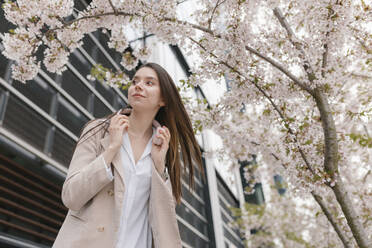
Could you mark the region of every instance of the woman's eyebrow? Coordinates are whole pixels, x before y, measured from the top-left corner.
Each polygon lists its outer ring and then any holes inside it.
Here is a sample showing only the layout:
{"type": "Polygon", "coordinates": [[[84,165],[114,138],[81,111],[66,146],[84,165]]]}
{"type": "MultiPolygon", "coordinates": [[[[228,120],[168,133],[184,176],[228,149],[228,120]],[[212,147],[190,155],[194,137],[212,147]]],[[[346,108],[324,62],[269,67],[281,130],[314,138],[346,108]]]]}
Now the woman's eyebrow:
{"type": "MultiPolygon", "coordinates": [[[[158,81],[157,80],[157,79],[153,77],[149,76],[150,77],[145,77],[145,79],[150,79],[158,81]]],[[[136,76],[132,79],[138,79],[141,77],[136,76]]]]}

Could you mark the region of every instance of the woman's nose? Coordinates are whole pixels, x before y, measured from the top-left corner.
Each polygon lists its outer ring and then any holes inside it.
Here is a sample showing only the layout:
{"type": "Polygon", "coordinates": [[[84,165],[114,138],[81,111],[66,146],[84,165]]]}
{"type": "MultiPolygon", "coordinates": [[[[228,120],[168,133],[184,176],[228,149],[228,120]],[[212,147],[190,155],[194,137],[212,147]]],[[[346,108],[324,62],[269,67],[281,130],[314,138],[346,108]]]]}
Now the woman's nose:
{"type": "Polygon", "coordinates": [[[135,84],[135,88],[136,90],[141,89],[142,91],[142,84],[143,83],[139,82],[135,84]]]}

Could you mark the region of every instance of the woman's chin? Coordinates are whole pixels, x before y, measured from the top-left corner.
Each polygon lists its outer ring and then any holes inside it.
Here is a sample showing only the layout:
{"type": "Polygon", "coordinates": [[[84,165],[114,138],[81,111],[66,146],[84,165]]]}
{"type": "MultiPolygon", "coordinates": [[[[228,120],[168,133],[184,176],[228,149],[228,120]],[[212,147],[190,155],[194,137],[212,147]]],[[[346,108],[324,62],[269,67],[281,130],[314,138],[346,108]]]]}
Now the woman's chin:
{"type": "Polygon", "coordinates": [[[133,111],[148,111],[153,109],[152,107],[147,105],[134,102],[135,103],[131,102],[133,103],[130,103],[131,108],[132,106],[133,111]]]}

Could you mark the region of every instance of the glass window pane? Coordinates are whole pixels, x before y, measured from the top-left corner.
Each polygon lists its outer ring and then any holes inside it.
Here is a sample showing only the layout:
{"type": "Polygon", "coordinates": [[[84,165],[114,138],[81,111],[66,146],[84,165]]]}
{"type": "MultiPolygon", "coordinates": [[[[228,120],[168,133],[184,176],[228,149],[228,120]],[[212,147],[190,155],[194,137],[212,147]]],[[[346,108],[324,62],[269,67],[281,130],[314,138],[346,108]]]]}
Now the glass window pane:
{"type": "MultiPolygon", "coordinates": [[[[95,42],[87,35],[83,38],[84,45],[83,43],[83,46],[84,50],[97,62],[95,63],[102,64],[104,67],[109,68],[113,68],[112,64],[109,62],[105,56],[97,46],[95,42]]],[[[95,31],[97,32],[91,33],[96,37],[97,37],[99,31],[95,31]]]]}
{"type": "Polygon", "coordinates": [[[57,160],[59,162],[66,167],[68,167],[70,163],[72,157],[72,153],[75,146],[76,142],[69,137],[61,131],[58,129],[56,129],[51,153],[53,158],[57,160]]]}
{"type": "MultiPolygon", "coordinates": [[[[106,51],[116,63],[118,66],[122,66],[120,65],[121,59],[121,54],[114,49],[108,47],[107,44],[109,41],[109,34],[105,34],[101,32],[97,32],[96,37],[98,36],[98,41],[99,39],[100,45],[101,43],[106,51]]],[[[114,68],[113,65],[112,66],[110,62],[110,66],[113,68],[114,68]]]]}
{"type": "Polygon", "coordinates": [[[116,99],[115,103],[114,105],[115,109],[120,109],[126,107],[124,106],[128,106],[127,105],[121,97],[117,96],[116,99]]]}
{"type": "MultiPolygon", "coordinates": [[[[2,33],[6,33],[10,30],[8,29],[15,29],[15,26],[6,19],[4,13],[4,11],[1,7],[0,14],[1,12],[0,17],[0,24],[1,22],[0,28],[0,32],[2,33]]],[[[3,0],[2,3],[4,2],[3,0]]]]}
{"type": "Polygon", "coordinates": [[[187,201],[192,207],[198,211],[201,215],[206,216],[205,208],[204,204],[197,199],[192,194],[188,189],[188,186],[187,188],[182,184],[181,188],[182,190],[182,195],[183,199],[187,201]]]}
{"type": "Polygon", "coordinates": [[[238,201],[237,201],[233,195],[226,186],[225,187],[221,181],[222,180],[221,177],[217,177],[217,185],[218,191],[222,194],[224,198],[230,205],[234,207],[238,207],[239,205],[238,201]]]}
{"type": "Polygon", "coordinates": [[[12,86],[22,93],[25,96],[43,110],[48,113],[50,112],[50,107],[52,99],[54,92],[44,80],[38,76],[33,80],[26,83],[26,84],[16,81],[13,82],[12,86]]]}
{"type": "Polygon", "coordinates": [[[10,70],[10,62],[2,53],[3,49],[1,48],[3,48],[0,44],[0,52],[1,50],[0,55],[0,77],[1,77],[6,80],[7,80],[6,78],[6,74],[7,70],[10,70]]]}
{"type": "Polygon", "coordinates": [[[177,205],[176,209],[177,215],[183,219],[195,228],[200,232],[206,236],[208,236],[208,223],[203,220],[193,212],[189,209],[183,204],[179,205],[177,205]]]}
{"type": "MultiPolygon", "coordinates": [[[[73,2],[75,3],[74,8],[78,9],[80,11],[84,10],[85,8],[86,10],[86,6],[85,3],[82,3],[86,1],[85,0],[78,0],[73,2]]],[[[89,1],[88,1],[86,2],[91,2],[89,1]]]]}
{"type": "Polygon", "coordinates": [[[210,242],[206,241],[200,237],[195,233],[191,230],[185,225],[179,221],[178,220],[178,225],[180,233],[181,239],[186,242],[189,246],[194,247],[200,247],[207,248],[211,247],[210,244],[210,242]]]}
{"type": "Polygon", "coordinates": [[[101,118],[111,113],[110,109],[103,104],[102,101],[95,96],[94,99],[94,114],[95,118],[101,118]]]}
{"type": "Polygon", "coordinates": [[[62,77],[62,88],[67,92],[78,102],[84,107],[87,108],[87,106],[88,98],[91,93],[86,87],[70,70],[67,70],[63,72],[62,77]]]}
{"type": "MultiPolygon", "coordinates": [[[[77,50],[75,50],[70,56],[70,62],[79,72],[85,79],[89,73],[90,75],[90,71],[92,66],[86,58],[77,50]]],[[[88,82],[92,83],[89,79],[88,82]]]]}
{"type": "Polygon", "coordinates": [[[51,126],[48,122],[19,99],[12,95],[10,95],[5,113],[4,121],[3,126],[14,134],[18,136],[41,151],[45,150],[44,149],[44,145],[47,132],[51,126]]]}
{"type": "Polygon", "coordinates": [[[57,121],[59,122],[67,128],[77,136],[79,136],[81,128],[83,127],[86,122],[88,122],[88,118],[85,116],[79,111],[71,104],[61,97],[60,96],[58,100],[59,104],[58,103],[57,121]]]}
{"type": "MultiPolygon", "coordinates": [[[[204,199],[205,190],[195,179],[194,187],[195,185],[195,189],[194,190],[197,195],[203,199],[204,199]]],[[[189,175],[187,170],[186,172],[182,172],[182,177],[184,181],[188,183],[189,179],[189,175]]],[[[198,176],[196,176],[200,173],[194,171],[196,178],[198,178],[198,176]]],[[[199,182],[203,183],[204,181],[205,180],[201,181],[200,180],[199,178],[199,182]]],[[[201,177],[200,174],[199,177],[201,177]]]]}
{"type": "Polygon", "coordinates": [[[96,89],[106,100],[107,101],[112,105],[114,104],[114,94],[113,90],[110,86],[104,85],[103,84],[103,83],[97,81],[95,82],[96,86],[96,89]]]}

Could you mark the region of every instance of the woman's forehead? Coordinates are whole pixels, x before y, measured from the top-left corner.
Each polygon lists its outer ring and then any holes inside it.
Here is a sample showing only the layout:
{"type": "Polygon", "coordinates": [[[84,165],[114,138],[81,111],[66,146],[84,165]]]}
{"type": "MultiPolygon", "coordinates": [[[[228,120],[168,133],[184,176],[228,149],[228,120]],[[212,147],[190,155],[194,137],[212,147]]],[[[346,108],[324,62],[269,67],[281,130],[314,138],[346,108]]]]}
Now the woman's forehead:
{"type": "Polygon", "coordinates": [[[142,67],[144,68],[139,69],[135,74],[133,78],[143,78],[148,79],[146,78],[158,80],[158,78],[156,73],[152,68],[146,67],[142,67]]]}

